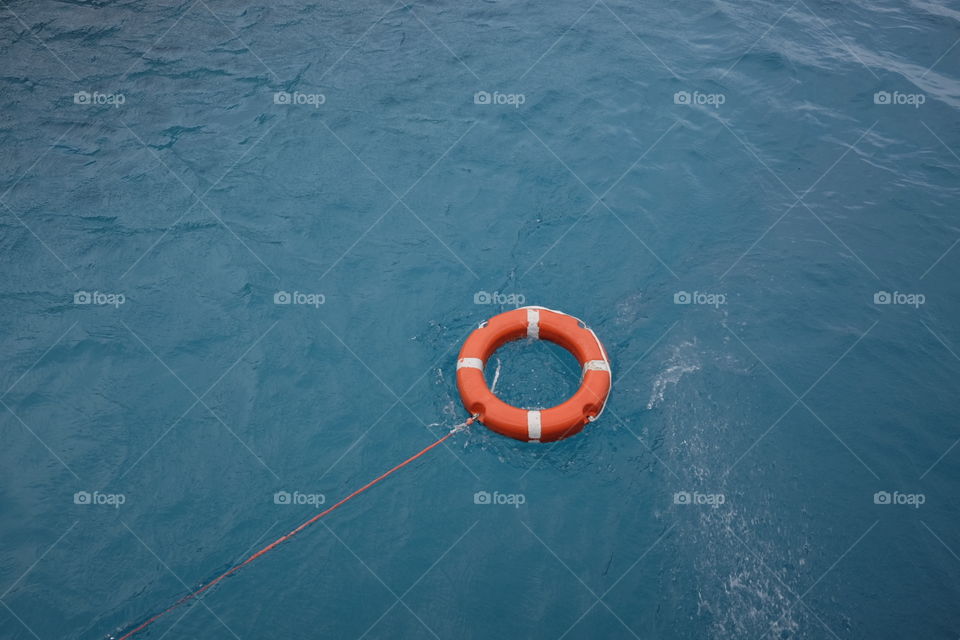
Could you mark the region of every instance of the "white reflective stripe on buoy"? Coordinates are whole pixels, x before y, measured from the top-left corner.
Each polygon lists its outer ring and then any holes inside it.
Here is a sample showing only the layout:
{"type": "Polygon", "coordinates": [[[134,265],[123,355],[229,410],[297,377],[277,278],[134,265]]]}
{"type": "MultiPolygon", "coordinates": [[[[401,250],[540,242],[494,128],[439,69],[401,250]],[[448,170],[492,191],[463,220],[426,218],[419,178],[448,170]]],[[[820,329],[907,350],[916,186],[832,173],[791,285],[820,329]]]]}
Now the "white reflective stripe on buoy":
{"type": "Polygon", "coordinates": [[[605,371],[610,372],[610,368],[608,363],[604,360],[592,360],[586,362],[583,366],[583,372],[586,373],[586,371],[594,370],[599,371],[605,371]]]}
{"type": "Polygon", "coordinates": [[[539,442],[542,430],[541,427],[541,411],[527,411],[528,433],[528,437],[530,441],[539,442]]]}
{"type": "Polygon", "coordinates": [[[483,359],[477,358],[463,358],[458,360],[457,365],[457,369],[466,368],[473,368],[478,369],[482,371],[484,367],[483,359]]]}
{"type": "Polygon", "coordinates": [[[539,339],[539,325],[540,313],[539,309],[529,308],[527,310],[527,320],[528,324],[527,331],[527,337],[535,339],[539,339]]]}

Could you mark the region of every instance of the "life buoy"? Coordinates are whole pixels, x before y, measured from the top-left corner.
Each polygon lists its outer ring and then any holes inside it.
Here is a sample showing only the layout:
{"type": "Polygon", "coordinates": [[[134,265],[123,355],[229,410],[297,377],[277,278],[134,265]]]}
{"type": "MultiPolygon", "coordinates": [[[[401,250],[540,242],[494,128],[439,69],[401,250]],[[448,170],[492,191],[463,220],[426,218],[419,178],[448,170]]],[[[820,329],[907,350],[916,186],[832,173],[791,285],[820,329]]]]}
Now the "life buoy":
{"type": "Polygon", "coordinates": [[[549,442],[569,437],[581,431],[585,425],[599,417],[606,403],[611,387],[611,371],[606,353],[596,334],[577,318],[542,307],[523,307],[496,315],[470,334],[459,353],[457,364],[457,383],[463,403],[468,412],[493,431],[520,440],[530,442],[549,442]],[[574,355],[582,367],[581,385],[575,394],[560,405],[544,410],[527,410],[512,406],[497,398],[487,385],[484,375],[484,367],[489,357],[505,343],[525,337],[548,340],[562,346],[574,355]]]}

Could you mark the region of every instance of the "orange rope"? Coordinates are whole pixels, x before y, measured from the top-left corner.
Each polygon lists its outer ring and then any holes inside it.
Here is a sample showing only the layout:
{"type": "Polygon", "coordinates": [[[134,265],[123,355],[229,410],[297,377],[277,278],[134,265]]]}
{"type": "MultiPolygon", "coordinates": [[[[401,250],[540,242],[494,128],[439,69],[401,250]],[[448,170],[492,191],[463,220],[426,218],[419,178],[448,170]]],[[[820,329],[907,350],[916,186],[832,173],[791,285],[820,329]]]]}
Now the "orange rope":
{"type": "Polygon", "coordinates": [[[390,469],[340,500],[325,510],[317,514],[294,529],[251,555],[242,562],[232,567],[215,579],[183,597],[167,608],[126,633],[118,640],[126,640],[141,631],[166,614],[198,596],[251,562],[283,543],[350,500],[377,484],[395,472],[416,460],[451,437],[460,430],[473,422],[475,418],[471,417],[462,424],[455,427],[448,433],[416,454],[390,469]]]}

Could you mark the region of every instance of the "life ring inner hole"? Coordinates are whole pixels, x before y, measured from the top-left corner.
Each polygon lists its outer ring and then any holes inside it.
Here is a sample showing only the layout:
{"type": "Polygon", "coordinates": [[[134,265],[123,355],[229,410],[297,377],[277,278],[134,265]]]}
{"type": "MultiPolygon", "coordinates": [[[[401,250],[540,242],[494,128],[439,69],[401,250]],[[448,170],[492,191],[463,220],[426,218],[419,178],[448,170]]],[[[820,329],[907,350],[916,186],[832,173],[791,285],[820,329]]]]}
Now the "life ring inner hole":
{"type": "Polygon", "coordinates": [[[545,409],[561,404],[575,394],[580,385],[581,367],[576,358],[565,348],[550,341],[524,338],[505,343],[487,359],[484,375],[488,385],[499,399],[510,405],[529,410],[545,409]],[[500,371],[497,377],[498,360],[500,371]],[[496,388],[492,387],[496,377],[496,388]]]}

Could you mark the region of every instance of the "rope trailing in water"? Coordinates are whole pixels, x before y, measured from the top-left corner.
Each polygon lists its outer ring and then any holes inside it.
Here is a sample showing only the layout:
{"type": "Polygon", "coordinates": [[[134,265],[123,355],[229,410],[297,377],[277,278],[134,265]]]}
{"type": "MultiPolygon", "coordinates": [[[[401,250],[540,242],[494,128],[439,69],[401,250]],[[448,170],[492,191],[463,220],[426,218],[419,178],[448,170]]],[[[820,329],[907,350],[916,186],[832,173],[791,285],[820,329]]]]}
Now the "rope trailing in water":
{"type": "Polygon", "coordinates": [[[445,435],[422,450],[369,482],[340,500],[328,508],[307,520],[288,533],[282,536],[251,555],[240,563],[232,567],[216,578],[184,596],[167,608],[151,617],[119,638],[119,640],[126,640],[149,626],[163,616],[200,595],[237,571],[296,535],[305,529],[344,504],[369,489],[397,471],[413,462],[474,422],[477,416],[472,416],[462,423],[455,426],[445,435]]]}

